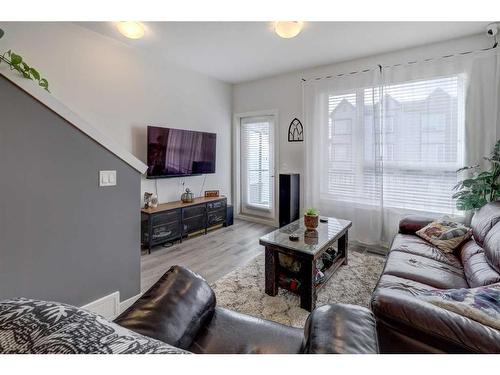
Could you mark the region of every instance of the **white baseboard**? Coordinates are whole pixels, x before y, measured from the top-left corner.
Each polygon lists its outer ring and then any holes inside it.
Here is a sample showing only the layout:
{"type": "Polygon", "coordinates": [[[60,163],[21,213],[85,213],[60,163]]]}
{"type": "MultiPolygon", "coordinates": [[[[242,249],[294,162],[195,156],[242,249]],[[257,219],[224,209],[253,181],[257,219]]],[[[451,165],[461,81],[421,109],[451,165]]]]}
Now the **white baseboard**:
{"type": "Polygon", "coordinates": [[[248,215],[240,214],[238,214],[234,216],[236,217],[234,218],[255,223],[263,224],[275,227],[278,227],[278,224],[276,220],[272,220],[268,219],[260,218],[248,215]]]}
{"type": "Polygon", "coordinates": [[[120,295],[119,290],[115,292],[110,294],[99,299],[82,306],[82,308],[98,314],[104,317],[109,320],[113,320],[115,318],[133,304],[138,299],[139,299],[142,293],[136,295],[124,301],[120,302],[120,295]]]}
{"type": "Polygon", "coordinates": [[[99,299],[82,306],[82,308],[98,314],[110,320],[117,316],[119,313],[119,307],[120,295],[119,290],[115,292],[110,294],[99,299]]]}

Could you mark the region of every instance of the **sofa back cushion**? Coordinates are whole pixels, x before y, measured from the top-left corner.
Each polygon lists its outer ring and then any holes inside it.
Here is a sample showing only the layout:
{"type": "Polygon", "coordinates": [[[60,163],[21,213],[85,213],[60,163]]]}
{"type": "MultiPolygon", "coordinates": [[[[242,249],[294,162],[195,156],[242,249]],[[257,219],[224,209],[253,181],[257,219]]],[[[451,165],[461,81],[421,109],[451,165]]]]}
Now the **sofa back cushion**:
{"type": "Polygon", "coordinates": [[[496,271],[500,273],[500,223],[498,223],[489,231],[485,239],[483,246],[486,258],[488,262],[496,271]]]}
{"type": "MultiPolygon", "coordinates": [[[[484,249],[473,240],[470,240],[461,247],[460,252],[460,258],[468,284],[471,288],[484,286],[500,282],[500,275],[490,264],[486,256],[484,249]]],[[[494,233],[491,230],[490,233],[494,233]]]]}
{"type": "Polygon", "coordinates": [[[143,335],[151,337],[183,349],[189,348],[201,328],[213,317],[216,301],[214,292],[202,277],[181,266],[173,266],[162,277],[129,308],[113,321],[126,328],[130,329],[143,335]]]}
{"type": "Polygon", "coordinates": [[[500,273],[496,272],[489,263],[484,252],[481,252],[470,257],[464,265],[464,272],[466,276],[468,284],[472,288],[490,285],[496,283],[500,283],[500,273]]]}
{"type": "Polygon", "coordinates": [[[141,335],[110,322],[98,315],[77,307],[55,302],[51,302],[21,298],[0,301],[0,354],[18,353],[23,354],[141,354],[145,353],[156,354],[178,354],[186,352],[162,342],[141,335]]]}
{"type": "Polygon", "coordinates": [[[463,244],[459,252],[460,260],[462,264],[462,266],[466,266],[465,265],[472,256],[479,253],[484,253],[484,252],[483,248],[476,243],[473,239],[470,239],[470,240],[463,244]]]}
{"type": "Polygon", "coordinates": [[[482,207],[473,217],[471,223],[472,230],[475,241],[481,246],[483,246],[486,237],[488,233],[500,220],[500,202],[491,202],[482,207]]]}

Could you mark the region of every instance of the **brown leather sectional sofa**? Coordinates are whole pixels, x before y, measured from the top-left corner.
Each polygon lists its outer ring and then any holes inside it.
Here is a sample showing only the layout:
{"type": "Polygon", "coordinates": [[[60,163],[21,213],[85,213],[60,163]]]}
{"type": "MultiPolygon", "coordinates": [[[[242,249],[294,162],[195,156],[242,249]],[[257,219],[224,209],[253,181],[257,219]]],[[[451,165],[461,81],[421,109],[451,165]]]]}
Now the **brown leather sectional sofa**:
{"type": "Polygon", "coordinates": [[[419,294],[434,290],[445,290],[477,287],[500,283],[500,202],[488,204],[475,214],[471,223],[473,237],[452,254],[446,254],[414,234],[433,220],[429,218],[413,216],[400,221],[399,233],[395,236],[382,274],[373,294],[371,303],[372,313],[364,307],[338,304],[322,306],[311,313],[303,330],[217,307],[214,293],[204,279],[183,267],[174,266],[135,303],[114,321],[118,324],[142,334],[195,353],[375,353],[379,351],[383,353],[500,353],[500,331],[458,314],[431,304],[419,298],[419,294]]]}
{"type": "Polygon", "coordinates": [[[317,353],[321,354],[336,353],[378,353],[378,348],[375,319],[369,309],[359,306],[337,304],[323,306],[314,310],[308,318],[304,329],[296,328],[217,307],[214,292],[203,278],[189,270],[179,266],[174,266],[136,302],[116,319],[115,323],[129,329],[193,353],[230,354],[263,353],[271,354],[284,353],[317,353]]]}
{"type": "Polygon", "coordinates": [[[399,233],[394,238],[384,270],[372,297],[371,308],[376,317],[380,348],[382,353],[500,353],[500,331],[458,314],[433,305],[418,298],[418,294],[435,289],[451,289],[480,287],[500,282],[500,202],[487,204],[473,216],[471,224],[473,237],[452,254],[445,254],[426,241],[414,234],[433,219],[413,216],[400,221],[399,233]]]}

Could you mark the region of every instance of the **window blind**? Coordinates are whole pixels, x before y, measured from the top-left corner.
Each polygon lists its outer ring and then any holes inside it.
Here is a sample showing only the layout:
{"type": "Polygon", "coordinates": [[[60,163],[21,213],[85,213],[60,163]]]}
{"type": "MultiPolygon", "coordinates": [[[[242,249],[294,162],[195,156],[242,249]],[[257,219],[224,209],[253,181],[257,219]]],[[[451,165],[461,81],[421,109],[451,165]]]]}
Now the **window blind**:
{"type": "Polygon", "coordinates": [[[241,128],[241,147],[242,175],[243,181],[242,188],[246,190],[245,198],[246,202],[242,202],[250,207],[271,210],[271,191],[272,187],[271,180],[271,134],[272,130],[270,121],[263,118],[251,118],[249,119],[242,119],[241,128]]]}
{"type": "Polygon", "coordinates": [[[348,92],[328,94],[328,124],[322,147],[327,150],[328,160],[323,167],[326,178],[320,192],[330,199],[379,205],[383,200],[383,206],[446,213],[455,213],[455,204],[451,197],[453,187],[457,180],[456,170],[464,164],[464,78],[461,74],[433,79],[407,82],[375,88],[361,88],[348,92]]]}

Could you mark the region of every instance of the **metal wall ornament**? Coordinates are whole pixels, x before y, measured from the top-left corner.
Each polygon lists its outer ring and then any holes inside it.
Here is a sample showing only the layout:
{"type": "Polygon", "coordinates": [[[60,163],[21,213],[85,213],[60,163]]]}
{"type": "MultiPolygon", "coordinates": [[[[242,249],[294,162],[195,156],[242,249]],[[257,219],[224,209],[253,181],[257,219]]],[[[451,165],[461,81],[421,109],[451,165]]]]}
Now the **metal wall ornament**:
{"type": "Polygon", "coordinates": [[[291,142],[302,142],[303,140],[303,126],[300,120],[296,118],[294,118],[291,122],[288,131],[288,141],[291,142]]]}

